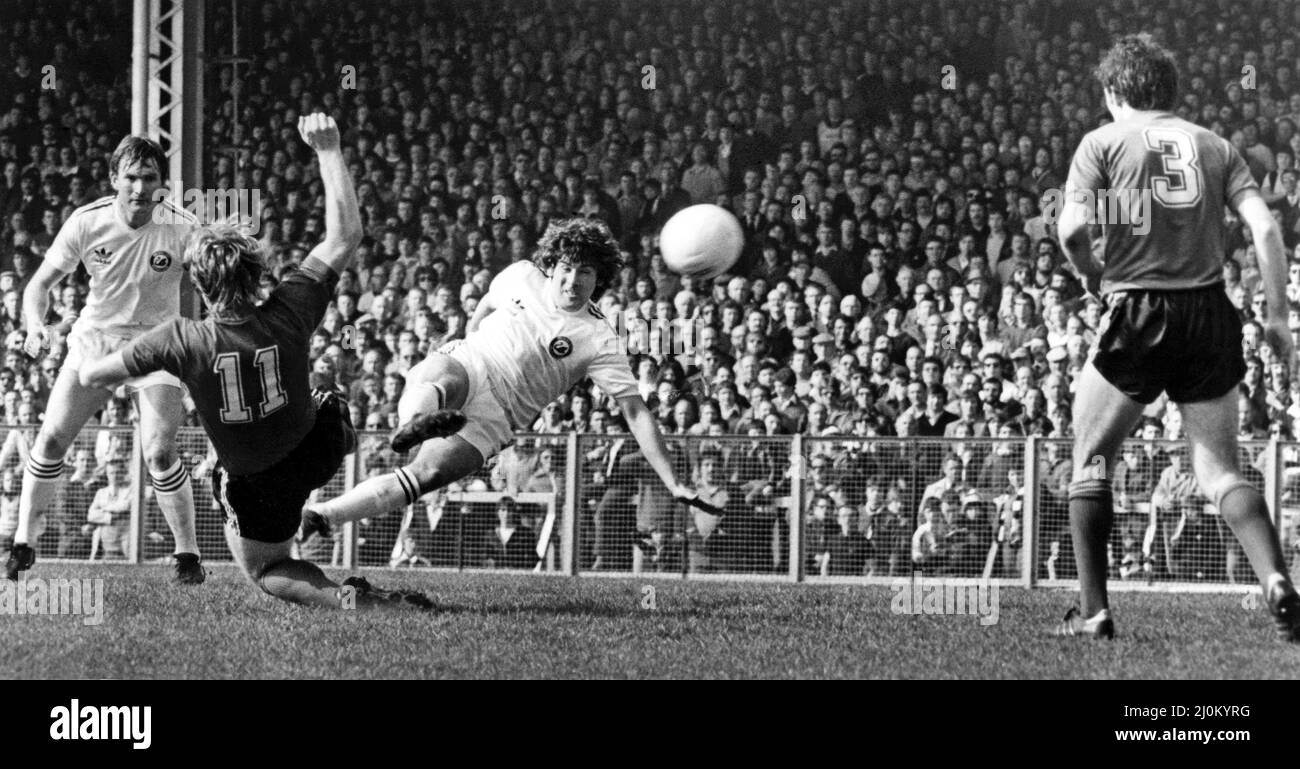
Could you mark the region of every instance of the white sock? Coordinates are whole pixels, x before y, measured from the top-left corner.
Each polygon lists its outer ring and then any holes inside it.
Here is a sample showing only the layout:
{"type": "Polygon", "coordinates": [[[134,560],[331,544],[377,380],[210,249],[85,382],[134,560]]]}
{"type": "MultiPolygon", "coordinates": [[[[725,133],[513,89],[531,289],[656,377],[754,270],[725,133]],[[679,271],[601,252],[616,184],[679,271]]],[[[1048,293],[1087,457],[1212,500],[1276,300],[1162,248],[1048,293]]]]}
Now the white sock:
{"type": "Polygon", "coordinates": [[[419,489],[413,475],[406,468],[398,468],[394,472],[366,480],[343,494],[327,502],[314,504],[313,509],[333,524],[359,520],[364,518],[379,517],[413,504],[420,495],[419,489]]]}
{"type": "Polygon", "coordinates": [[[1271,595],[1275,587],[1279,584],[1287,581],[1287,577],[1281,573],[1275,572],[1268,577],[1265,587],[1265,595],[1271,595]]]}
{"type": "Polygon", "coordinates": [[[24,473],[18,511],[17,527],[14,538],[15,544],[28,544],[32,526],[32,519],[44,513],[61,480],[64,464],[61,458],[53,460],[38,456],[33,452],[29,457],[24,473]]]}
{"type": "Polygon", "coordinates": [[[175,464],[160,474],[155,475],[151,472],[151,481],[159,507],[173,534],[175,543],[175,553],[199,553],[195,530],[195,507],[189,472],[178,459],[175,464]]]}

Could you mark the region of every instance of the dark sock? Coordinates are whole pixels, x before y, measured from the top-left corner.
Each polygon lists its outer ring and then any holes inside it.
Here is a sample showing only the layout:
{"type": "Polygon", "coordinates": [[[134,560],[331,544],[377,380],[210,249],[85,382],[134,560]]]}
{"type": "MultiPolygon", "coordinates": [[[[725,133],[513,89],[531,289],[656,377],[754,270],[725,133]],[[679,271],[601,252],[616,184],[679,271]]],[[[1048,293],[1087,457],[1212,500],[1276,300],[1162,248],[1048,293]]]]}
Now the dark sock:
{"type": "Polygon", "coordinates": [[[1272,524],[1265,501],[1261,493],[1253,485],[1243,484],[1231,489],[1220,498],[1220,514],[1241,544],[1261,584],[1267,584],[1268,577],[1274,573],[1287,574],[1287,569],[1277,534],[1272,524]]]}
{"type": "Polygon", "coordinates": [[[294,603],[331,608],[340,608],[340,603],[337,591],[338,585],[330,580],[319,567],[312,563],[300,560],[286,559],[266,568],[258,579],[259,586],[270,595],[294,603]]]}
{"type": "Polygon", "coordinates": [[[1069,490],[1069,513],[1075,559],[1080,584],[1081,610],[1085,618],[1090,618],[1108,607],[1107,582],[1107,546],[1113,522],[1113,502],[1109,483],[1101,480],[1087,480],[1071,483],[1069,490]]]}

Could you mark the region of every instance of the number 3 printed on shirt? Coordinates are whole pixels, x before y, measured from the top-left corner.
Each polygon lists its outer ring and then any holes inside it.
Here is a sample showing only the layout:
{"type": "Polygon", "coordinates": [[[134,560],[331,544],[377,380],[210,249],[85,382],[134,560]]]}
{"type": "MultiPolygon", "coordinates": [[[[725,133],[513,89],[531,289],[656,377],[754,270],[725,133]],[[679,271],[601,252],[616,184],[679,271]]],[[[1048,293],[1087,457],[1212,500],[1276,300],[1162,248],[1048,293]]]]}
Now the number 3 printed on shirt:
{"type": "Polygon", "coordinates": [[[1165,127],[1148,127],[1143,132],[1145,143],[1150,151],[1158,153],[1163,173],[1152,176],[1152,191],[1157,201],[1167,208],[1185,208],[1195,206],[1201,200],[1203,184],[1201,170],[1197,162],[1196,148],[1191,135],[1180,129],[1165,127]]]}
{"type": "MultiPolygon", "coordinates": [[[[212,370],[221,377],[223,404],[220,416],[223,423],[246,423],[252,421],[252,411],[248,407],[241,383],[241,366],[239,353],[228,352],[219,354],[212,370]]],[[[263,418],[283,407],[288,401],[280,382],[278,345],[256,350],[254,362],[259,371],[263,394],[260,408],[263,418]]]]}

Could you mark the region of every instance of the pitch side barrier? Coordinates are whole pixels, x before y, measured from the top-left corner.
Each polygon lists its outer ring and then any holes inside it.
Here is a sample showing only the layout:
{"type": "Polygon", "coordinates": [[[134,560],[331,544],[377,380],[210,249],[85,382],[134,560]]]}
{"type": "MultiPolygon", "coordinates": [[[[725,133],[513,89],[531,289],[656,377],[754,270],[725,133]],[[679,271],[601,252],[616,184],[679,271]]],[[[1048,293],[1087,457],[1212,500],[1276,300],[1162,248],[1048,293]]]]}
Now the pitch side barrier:
{"type": "MultiPolygon", "coordinates": [[[[678,478],[727,511],[719,518],[674,501],[628,434],[519,434],[514,445],[482,472],[387,515],[338,527],[333,537],[299,543],[298,555],[325,566],[516,572],[557,575],[899,585],[930,581],[1027,587],[1076,587],[1066,494],[1074,458],[1069,440],[1034,438],[877,438],[840,434],[813,436],[671,435],[666,438],[678,478]]],[[[1113,589],[1200,592],[1256,591],[1249,564],[1211,502],[1196,491],[1183,443],[1130,441],[1116,463],[1087,462],[1088,471],[1111,482],[1117,510],[1109,549],[1113,589]]],[[[164,562],[172,551],[172,538],[147,482],[136,429],[89,427],[74,442],[63,481],[46,515],[38,547],[40,562],[104,560],[134,563],[164,562]],[[129,456],[134,503],[129,515],[90,519],[89,510],[103,479],[98,469],[108,455],[129,456]]],[[[1300,536],[1300,443],[1244,441],[1241,450],[1243,470],[1263,491],[1294,573],[1300,536]]],[[[214,459],[202,430],[185,427],[177,441],[193,479],[200,546],[206,563],[229,561],[220,509],[210,493],[214,459]]],[[[325,501],[409,461],[388,449],[388,433],[360,433],[357,450],[315,498],[325,501]]],[[[15,511],[22,470],[21,451],[0,455],[5,509],[15,511]]],[[[19,427],[5,427],[5,444],[20,445],[19,427]]]]}

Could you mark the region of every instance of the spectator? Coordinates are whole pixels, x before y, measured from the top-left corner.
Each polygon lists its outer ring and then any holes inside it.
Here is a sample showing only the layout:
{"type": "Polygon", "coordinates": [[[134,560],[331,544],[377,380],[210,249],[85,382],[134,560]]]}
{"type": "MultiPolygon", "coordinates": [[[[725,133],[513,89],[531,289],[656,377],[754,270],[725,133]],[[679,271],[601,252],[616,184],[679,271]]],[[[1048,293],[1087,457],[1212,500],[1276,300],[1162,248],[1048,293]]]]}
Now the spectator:
{"type": "Polygon", "coordinates": [[[127,481],[125,460],[114,455],[104,465],[106,485],[96,492],[87,513],[86,522],[91,531],[91,545],[90,560],[94,560],[102,550],[102,560],[120,560],[126,558],[129,549],[130,517],[134,494],[127,481]]]}
{"type": "Polygon", "coordinates": [[[836,527],[828,542],[826,573],[835,576],[861,576],[871,555],[870,543],[856,525],[858,516],[857,510],[853,505],[846,504],[836,507],[836,527]]]}
{"type": "Polygon", "coordinates": [[[514,499],[504,496],[497,504],[496,512],[498,525],[490,534],[484,547],[486,554],[484,566],[488,568],[513,569],[530,569],[538,562],[536,533],[523,522],[517,510],[514,499]]]}

